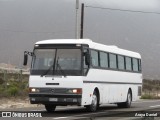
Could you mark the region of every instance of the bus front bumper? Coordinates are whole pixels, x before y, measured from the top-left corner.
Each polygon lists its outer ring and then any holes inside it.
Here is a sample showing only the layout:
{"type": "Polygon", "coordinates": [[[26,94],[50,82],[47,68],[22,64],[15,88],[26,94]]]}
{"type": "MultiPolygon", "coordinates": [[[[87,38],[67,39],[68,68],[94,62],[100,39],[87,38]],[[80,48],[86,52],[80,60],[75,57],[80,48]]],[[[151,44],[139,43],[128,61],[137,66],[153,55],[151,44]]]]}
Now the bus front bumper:
{"type": "Polygon", "coordinates": [[[82,95],[80,94],[81,95],[77,94],[57,94],[59,95],[53,94],[46,94],[42,93],[44,94],[38,93],[29,93],[30,101],[31,104],[53,104],[58,106],[59,105],[81,105],[81,103],[82,95]]]}

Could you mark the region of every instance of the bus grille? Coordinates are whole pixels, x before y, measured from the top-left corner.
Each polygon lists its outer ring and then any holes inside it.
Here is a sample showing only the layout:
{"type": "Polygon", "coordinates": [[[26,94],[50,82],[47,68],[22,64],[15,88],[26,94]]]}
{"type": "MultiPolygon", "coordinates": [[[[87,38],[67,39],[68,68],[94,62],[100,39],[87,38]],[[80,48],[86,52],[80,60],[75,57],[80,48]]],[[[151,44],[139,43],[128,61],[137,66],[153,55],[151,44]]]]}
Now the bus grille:
{"type": "Polygon", "coordinates": [[[43,93],[54,93],[58,94],[61,93],[59,94],[63,93],[61,94],[67,93],[67,89],[63,88],[40,88],[40,92],[43,93]]]}

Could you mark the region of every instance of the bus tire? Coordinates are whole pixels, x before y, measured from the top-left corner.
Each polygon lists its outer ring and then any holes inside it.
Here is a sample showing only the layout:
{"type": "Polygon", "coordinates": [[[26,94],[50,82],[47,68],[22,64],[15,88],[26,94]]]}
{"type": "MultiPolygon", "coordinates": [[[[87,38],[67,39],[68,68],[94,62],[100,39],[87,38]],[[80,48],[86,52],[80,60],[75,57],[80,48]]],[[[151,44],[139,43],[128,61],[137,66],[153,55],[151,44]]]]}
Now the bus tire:
{"type": "Polygon", "coordinates": [[[95,90],[92,97],[92,101],[91,105],[89,105],[85,106],[87,110],[87,111],[91,112],[95,112],[97,110],[98,106],[98,101],[97,92],[95,90]]]}
{"type": "Polygon", "coordinates": [[[56,108],[56,106],[54,105],[46,104],[45,107],[46,111],[50,113],[50,112],[54,112],[56,108]]]}
{"type": "Polygon", "coordinates": [[[132,97],[131,91],[129,90],[127,95],[127,99],[126,102],[121,103],[117,103],[118,107],[121,108],[130,108],[131,107],[132,97]]]}

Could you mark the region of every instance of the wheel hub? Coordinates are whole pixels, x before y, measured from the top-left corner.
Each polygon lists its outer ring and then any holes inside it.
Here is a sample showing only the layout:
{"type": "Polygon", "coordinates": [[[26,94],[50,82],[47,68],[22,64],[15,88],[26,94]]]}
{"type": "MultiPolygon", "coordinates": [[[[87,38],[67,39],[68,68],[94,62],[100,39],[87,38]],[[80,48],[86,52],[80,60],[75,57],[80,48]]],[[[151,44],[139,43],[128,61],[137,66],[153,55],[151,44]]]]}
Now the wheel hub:
{"type": "Polygon", "coordinates": [[[97,99],[96,95],[93,95],[92,100],[92,105],[96,107],[97,105],[97,99]]]}

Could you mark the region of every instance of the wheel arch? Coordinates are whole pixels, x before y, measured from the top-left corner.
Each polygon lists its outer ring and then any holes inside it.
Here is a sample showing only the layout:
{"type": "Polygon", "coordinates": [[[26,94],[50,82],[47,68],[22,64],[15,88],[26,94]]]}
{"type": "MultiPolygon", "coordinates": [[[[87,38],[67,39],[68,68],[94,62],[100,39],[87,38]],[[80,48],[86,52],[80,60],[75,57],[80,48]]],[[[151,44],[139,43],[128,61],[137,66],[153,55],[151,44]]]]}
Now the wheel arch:
{"type": "Polygon", "coordinates": [[[98,100],[98,105],[100,102],[100,93],[98,88],[97,86],[94,90],[97,94],[98,100]]]}
{"type": "Polygon", "coordinates": [[[133,98],[133,96],[131,87],[130,89],[129,87],[128,92],[132,93],[131,94],[131,100],[133,100],[132,96],[133,98]]]}

